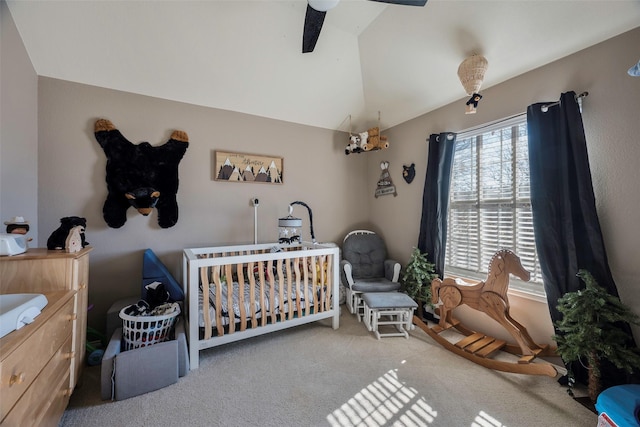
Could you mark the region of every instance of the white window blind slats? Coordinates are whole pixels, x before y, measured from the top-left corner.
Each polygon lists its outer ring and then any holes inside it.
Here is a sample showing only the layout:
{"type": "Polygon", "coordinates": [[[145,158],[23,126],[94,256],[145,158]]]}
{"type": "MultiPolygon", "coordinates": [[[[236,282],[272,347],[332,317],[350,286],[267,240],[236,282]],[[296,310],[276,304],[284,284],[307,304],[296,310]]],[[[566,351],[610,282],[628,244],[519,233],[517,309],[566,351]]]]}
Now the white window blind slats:
{"type": "Polygon", "coordinates": [[[481,131],[460,134],[455,146],[451,180],[448,231],[445,265],[445,269],[457,274],[468,272],[470,278],[486,272],[491,258],[497,250],[510,247],[519,256],[525,268],[531,272],[531,282],[523,287],[540,294],[542,281],[536,252],[530,201],[529,168],[526,119],[524,115],[507,122],[486,128],[481,131]]]}

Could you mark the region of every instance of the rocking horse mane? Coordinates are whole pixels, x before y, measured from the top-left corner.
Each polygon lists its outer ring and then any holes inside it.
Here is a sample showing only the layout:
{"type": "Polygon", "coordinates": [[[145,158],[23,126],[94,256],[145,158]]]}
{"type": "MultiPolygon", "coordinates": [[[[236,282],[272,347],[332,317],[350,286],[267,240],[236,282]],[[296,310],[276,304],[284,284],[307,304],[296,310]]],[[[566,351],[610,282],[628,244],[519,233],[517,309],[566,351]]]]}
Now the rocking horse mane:
{"type": "Polygon", "coordinates": [[[506,295],[509,284],[509,273],[513,274],[525,280],[529,280],[529,274],[521,264],[518,256],[512,251],[508,249],[501,249],[492,256],[489,265],[489,271],[482,291],[489,291],[494,292],[506,299],[506,295]]]}

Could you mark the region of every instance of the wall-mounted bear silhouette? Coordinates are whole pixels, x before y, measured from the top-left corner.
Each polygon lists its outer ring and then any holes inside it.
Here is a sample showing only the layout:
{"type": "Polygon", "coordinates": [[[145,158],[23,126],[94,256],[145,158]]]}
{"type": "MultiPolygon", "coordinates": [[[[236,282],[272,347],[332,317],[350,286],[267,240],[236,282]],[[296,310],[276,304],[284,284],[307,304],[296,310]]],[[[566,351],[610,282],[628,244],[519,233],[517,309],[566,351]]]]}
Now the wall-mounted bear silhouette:
{"type": "Polygon", "coordinates": [[[163,228],[169,228],[176,224],[178,219],[178,206],[176,197],[178,188],[178,165],[188,147],[188,136],[184,131],[175,130],[168,141],[163,145],[154,147],[147,142],[142,142],[136,145],[127,140],[109,120],[100,119],[95,122],[94,132],[95,137],[107,156],[106,177],[108,195],[103,207],[103,216],[108,226],[114,228],[120,228],[126,221],[126,211],[131,205],[146,217],[155,207],[158,213],[158,225],[163,228]]]}
{"type": "Polygon", "coordinates": [[[405,181],[409,184],[412,182],[415,177],[415,163],[413,163],[409,166],[403,165],[403,171],[402,175],[405,181]]]}

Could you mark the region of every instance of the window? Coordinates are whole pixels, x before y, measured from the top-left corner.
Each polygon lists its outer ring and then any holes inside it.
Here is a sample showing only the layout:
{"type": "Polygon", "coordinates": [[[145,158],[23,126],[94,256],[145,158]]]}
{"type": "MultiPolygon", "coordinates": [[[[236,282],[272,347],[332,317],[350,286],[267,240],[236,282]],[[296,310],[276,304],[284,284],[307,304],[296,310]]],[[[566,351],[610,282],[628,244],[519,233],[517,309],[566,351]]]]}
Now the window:
{"type": "Polygon", "coordinates": [[[544,295],[541,274],[535,245],[530,198],[529,168],[526,115],[518,116],[478,130],[460,133],[455,143],[451,180],[445,269],[448,274],[482,280],[486,278],[489,261],[496,251],[503,248],[511,249],[519,256],[524,266],[531,274],[530,282],[526,283],[511,278],[511,288],[538,295],[544,295]]]}

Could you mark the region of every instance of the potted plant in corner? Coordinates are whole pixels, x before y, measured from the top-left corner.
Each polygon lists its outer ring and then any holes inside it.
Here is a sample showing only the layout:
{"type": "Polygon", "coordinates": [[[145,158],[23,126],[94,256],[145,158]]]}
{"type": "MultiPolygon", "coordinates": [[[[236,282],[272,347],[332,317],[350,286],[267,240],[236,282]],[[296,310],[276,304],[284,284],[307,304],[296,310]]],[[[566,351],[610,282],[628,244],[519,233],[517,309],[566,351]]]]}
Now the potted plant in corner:
{"type": "Polygon", "coordinates": [[[420,317],[423,317],[422,308],[425,303],[432,309],[434,308],[431,298],[431,281],[438,276],[435,272],[435,265],[427,260],[426,255],[421,252],[419,248],[415,247],[412,252],[409,261],[406,266],[401,280],[402,290],[408,295],[418,302],[420,312],[419,313],[420,317]]]}
{"type": "MultiPolygon", "coordinates": [[[[630,335],[620,327],[620,322],[639,325],[639,317],[621,302],[619,298],[612,295],[599,285],[588,271],[581,269],[577,275],[587,285],[584,289],[568,293],[559,299],[557,308],[564,317],[555,323],[558,333],[553,337],[557,343],[557,352],[566,363],[579,361],[588,367],[588,385],[589,397],[594,403],[601,389],[600,361],[606,359],[618,368],[630,374],[640,366],[640,350],[630,345],[630,335]]],[[[573,374],[569,370],[569,394],[573,396],[572,387],[574,381],[573,374]]]]}

